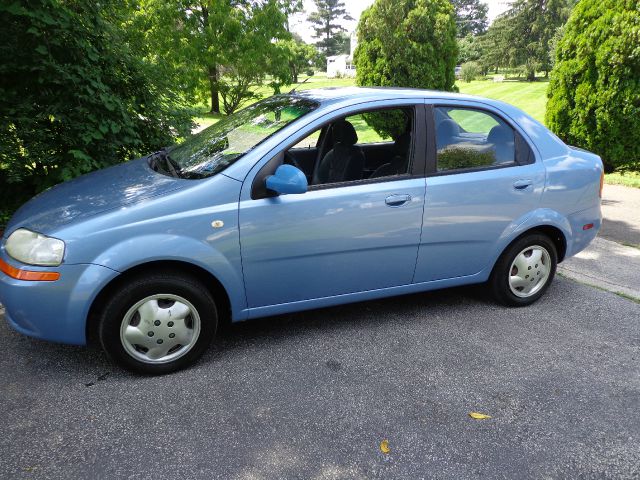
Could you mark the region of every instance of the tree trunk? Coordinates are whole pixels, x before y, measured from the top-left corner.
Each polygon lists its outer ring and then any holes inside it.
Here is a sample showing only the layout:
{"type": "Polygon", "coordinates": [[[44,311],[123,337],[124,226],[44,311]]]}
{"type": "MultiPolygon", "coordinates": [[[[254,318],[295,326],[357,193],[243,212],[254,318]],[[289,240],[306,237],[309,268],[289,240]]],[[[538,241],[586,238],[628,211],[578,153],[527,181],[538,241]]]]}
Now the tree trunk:
{"type": "Polygon", "coordinates": [[[527,80],[531,82],[535,81],[535,70],[529,70],[527,74],[527,80]]]}
{"type": "Polygon", "coordinates": [[[219,114],[220,112],[219,89],[218,88],[218,73],[217,66],[210,66],[209,69],[210,90],[211,96],[211,108],[210,113],[214,113],[219,114]]]}

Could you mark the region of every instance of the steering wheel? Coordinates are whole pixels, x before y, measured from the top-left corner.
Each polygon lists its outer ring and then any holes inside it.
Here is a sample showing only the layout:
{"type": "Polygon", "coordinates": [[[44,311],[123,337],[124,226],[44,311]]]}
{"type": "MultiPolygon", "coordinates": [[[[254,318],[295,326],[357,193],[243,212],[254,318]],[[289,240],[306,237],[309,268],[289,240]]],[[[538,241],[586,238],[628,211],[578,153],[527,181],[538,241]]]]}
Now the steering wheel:
{"type": "Polygon", "coordinates": [[[283,163],[291,165],[301,170],[302,170],[298,162],[293,155],[291,155],[287,150],[284,154],[283,163]]]}

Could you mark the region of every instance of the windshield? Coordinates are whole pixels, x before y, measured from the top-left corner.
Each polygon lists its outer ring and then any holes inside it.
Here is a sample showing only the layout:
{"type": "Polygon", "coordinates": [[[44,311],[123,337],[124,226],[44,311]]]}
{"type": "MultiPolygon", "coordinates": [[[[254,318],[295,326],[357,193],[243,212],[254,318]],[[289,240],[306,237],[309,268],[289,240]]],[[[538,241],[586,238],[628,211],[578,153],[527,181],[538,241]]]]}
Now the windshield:
{"type": "Polygon", "coordinates": [[[174,167],[178,176],[186,178],[202,178],[214,175],[225,169],[270,136],[317,107],[316,103],[307,99],[289,96],[273,96],[226,117],[201,132],[190,137],[185,142],[166,151],[168,163],[174,167]]]}

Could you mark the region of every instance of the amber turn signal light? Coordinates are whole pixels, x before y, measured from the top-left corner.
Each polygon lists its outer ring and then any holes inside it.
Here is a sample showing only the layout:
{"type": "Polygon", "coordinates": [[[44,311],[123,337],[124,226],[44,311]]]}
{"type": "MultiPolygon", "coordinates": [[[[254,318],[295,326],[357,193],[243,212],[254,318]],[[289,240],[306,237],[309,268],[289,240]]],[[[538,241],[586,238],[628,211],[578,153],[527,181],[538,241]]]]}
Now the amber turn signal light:
{"type": "Polygon", "coordinates": [[[31,271],[15,268],[0,259],[0,271],[12,278],[19,280],[30,281],[57,281],[60,277],[60,273],[56,272],[31,271]]]}
{"type": "Polygon", "coordinates": [[[601,173],[600,184],[599,193],[599,197],[602,198],[603,189],[605,176],[604,171],[601,173]]]}

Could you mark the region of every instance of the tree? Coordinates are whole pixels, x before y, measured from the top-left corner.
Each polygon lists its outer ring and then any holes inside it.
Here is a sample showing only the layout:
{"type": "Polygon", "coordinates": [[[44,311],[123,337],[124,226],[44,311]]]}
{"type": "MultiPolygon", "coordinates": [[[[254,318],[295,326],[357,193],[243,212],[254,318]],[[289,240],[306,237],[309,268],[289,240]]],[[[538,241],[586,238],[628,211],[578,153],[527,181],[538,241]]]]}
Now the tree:
{"type": "Polygon", "coordinates": [[[344,32],[337,32],[334,38],[334,43],[335,47],[334,54],[337,55],[341,55],[345,54],[346,55],[350,54],[351,46],[351,36],[344,32]]]}
{"type": "Polygon", "coordinates": [[[504,62],[495,66],[505,66],[522,70],[529,81],[535,80],[535,72],[542,70],[547,74],[551,68],[549,60],[550,43],[557,29],[565,23],[569,16],[574,0],[515,0],[509,9],[503,15],[499,16],[489,28],[487,34],[493,47],[484,49],[487,55],[494,58],[486,58],[481,62],[485,65],[498,60],[504,62]]]}
{"type": "Polygon", "coordinates": [[[323,52],[327,56],[331,56],[339,54],[344,47],[344,40],[336,35],[339,32],[344,32],[347,30],[338,22],[341,20],[354,20],[349,16],[345,7],[344,1],[340,0],[314,0],[317,11],[311,13],[308,17],[308,21],[313,25],[314,32],[314,38],[320,39],[316,44],[323,52]]]}
{"type": "Polygon", "coordinates": [[[460,39],[469,35],[479,35],[487,31],[488,21],[487,15],[488,11],[488,5],[478,0],[450,0],[456,13],[456,21],[458,36],[460,39]]]}
{"type": "Polygon", "coordinates": [[[556,49],[556,63],[551,75],[547,96],[546,124],[561,138],[568,143],[586,148],[600,154],[608,171],[615,168],[640,170],[640,4],[635,0],[580,0],[565,27],[565,32],[556,49]]]}
{"type": "Polygon", "coordinates": [[[460,64],[472,61],[476,61],[480,59],[482,55],[482,48],[481,37],[471,36],[473,35],[467,35],[466,37],[457,39],[458,51],[458,59],[457,63],[460,64]]]}
{"type": "MultiPolygon", "coordinates": [[[[454,70],[457,58],[455,15],[452,7],[448,0],[376,0],[373,5],[364,11],[358,25],[358,44],[354,56],[357,84],[361,86],[387,86],[427,88],[451,91],[456,90],[454,70]]],[[[406,119],[395,110],[387,114],[369,115],[366,120],[383,138],[394,137],[404,131],[406,119]]]]}
{"type": "Polygon", "coordinates": [[[52,0],[35,0],[28,2],[5,2],[0,5],[0,16],[3,26],[0,36],[0,138],[0,211],[8,212],[41,190],[89,171],[152,152],[175,142],[176,137],[188,134],[192,126],[190,118],[192,113],[175,87],[171,89],[156,66],[143,60],[138,54],[136,41],[124,27],[131,19],[132,10],[119,2],[104,2],[99,5],[87,0],[64,2],[52,0]]]}
{"type": "Polygon", "coordinates": [[[564,35],[565,29],[565,25],[561,25],[563,26],[557,28],[553,36],[549,42],[549,65],[553,68],[555,64],[557,53],[559,43],[564,35]]]}
{"type": "Polygon", "coordinates": [[[358,27],[358,45],[355,52],[356,78],[358,85],[367,86],[391,86],[429,88],[450,91],[455,91],[455,78],[454,69],[457,58],[455,15],[452,7],[448,0],[376,0],[374,4],[363,12],[358,27]]]}
{"type": "Polygon", "coordinates": [[[298,83],[298,75],[303,72],[307,73],[311,71],[314,64],[319,53],[315,46],[305,43],[299,36],[297,39],[294,34],[294,38],[285,42],[285,46],[288,51],[288,63],[290,71],[291,83],[298,83]]]}
{"type": "Polygon", "coordinates": [[[288,28],[288,16],[300,3],[296,0],[264,0],[259,2],[251,0],[201,0],[177,2],[173,0],[144,0],[141,14],[149,24],[147,38],[153,46],[155,54],[171,65],[177,81],[186,89],[202,98],[209,97],[212,113],[220,113],[220,95],[226,113],[230,113],[253,96],[252,87],[263,82],[267,74],[275,77],[278,84],[287,83],[289,72],[287,51],[280,42],[291,38],[288,28]]]}
{"type": "Polygon", "coordinates": [[[488,29],[486,33],[478,38],[478,42],[480,46],[481,54],[479,61],[482,69],[486,71],[493,70],[497,73],[499,67],[503,67],[510,66],[512,56],[512,46],[510,42],[511,29],[509,24],[510,20],[507,16],[503,15],[497,17],[488,29]]]}

